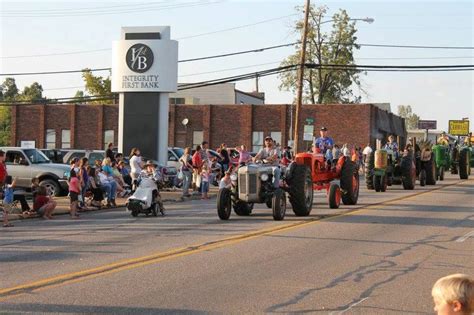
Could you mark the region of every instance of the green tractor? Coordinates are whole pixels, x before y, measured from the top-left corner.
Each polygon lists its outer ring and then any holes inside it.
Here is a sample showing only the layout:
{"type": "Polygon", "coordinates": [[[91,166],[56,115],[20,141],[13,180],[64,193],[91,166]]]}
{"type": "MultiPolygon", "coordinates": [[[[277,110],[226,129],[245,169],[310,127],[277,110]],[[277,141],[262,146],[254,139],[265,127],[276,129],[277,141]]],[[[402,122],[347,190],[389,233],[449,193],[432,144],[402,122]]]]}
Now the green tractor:
{"type": "Polygon", "coordinates": [[[394,151],[386,149],[379,149],[368,156],[366,161],[365,168],[366,184],[368,189],[374,190],[377,192],[385,192],[387,187],[393,184],[402,184],[405,190],[413,190],[416,182],[416,167],[413,152],[409,152],[401,157],[397,158],[394,151]]]}
{"type": "Polygon", "coordinates": [[[434,155],[434,159],[436,167],[436,180],[444,181],[444,175],[445,171],[450,169],[451,165],[451,160],[450,149],[448,145],[437,144],[432,147],[432,150],[434,155]]]}

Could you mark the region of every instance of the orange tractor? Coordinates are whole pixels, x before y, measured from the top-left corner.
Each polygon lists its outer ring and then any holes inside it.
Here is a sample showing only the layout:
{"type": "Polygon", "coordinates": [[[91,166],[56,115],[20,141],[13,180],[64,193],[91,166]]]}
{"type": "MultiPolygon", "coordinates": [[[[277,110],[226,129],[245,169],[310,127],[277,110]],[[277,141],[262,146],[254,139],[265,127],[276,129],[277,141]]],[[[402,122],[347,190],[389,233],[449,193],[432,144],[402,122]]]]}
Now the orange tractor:
{"type": "Polygon", "coordinates": [[[304,216],[310,213],[312,206],[314,190],[320,191],[324,189],[327,191],[328,201],[330,208],[338,208],[342,200],[345,205],[353,205],[357,204],[359,193],[359,180],[358,169],[355,163],[349,157],[343,156],[329,164],[317,148],[314,153],[302,153],[296,154],[295,162],[290,164],[286,173],[286,180],[289,185],[290,193],[290,202],[296,215],[304,216]],[[335,181],[339,179],[339,184],[335,181]]]}

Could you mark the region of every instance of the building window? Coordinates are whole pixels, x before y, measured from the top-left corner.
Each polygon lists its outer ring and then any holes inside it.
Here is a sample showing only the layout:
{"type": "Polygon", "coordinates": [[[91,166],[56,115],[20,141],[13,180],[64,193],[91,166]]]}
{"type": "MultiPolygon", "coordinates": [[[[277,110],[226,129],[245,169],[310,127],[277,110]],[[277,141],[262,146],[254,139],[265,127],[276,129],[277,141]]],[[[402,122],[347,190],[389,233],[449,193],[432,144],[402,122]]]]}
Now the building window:
{"type": "Polygon", "coordinates": [[[201,144],[203,141],[203,131],[193,131],[193,149],[195,149],[197,145],[201,145],[201,144]]]}
{"type": "Polygon", "coordinates": [[[56,146],[56,131],[53,129],[47,129],[46,132],[46,148],[49,149],[54,149],[56,146]]]}
{"type": "Polygon", "coordinates": [[[275,142],[276,144],[281,146],[282,145],[281,140],[282,133],[279,131],[277,132],[271,132],[270,134],[272,138],[275,142]]]}
{"type": "Polygon", "coordinates": [[[104,148],[106,148],[106,150],[109,143],[114,143],[114,130],[105,130],[104,135],[104,148]]]}
{"type": "Polygon", "coordinates": [[[263,131],[255,131],[253,132],[252,133],[252,151],[255,152],[259,152],[263,147],[263,131]]]}
{"type": "Polygon", "coordinates": [[[169,101],[171,105],[181,105],[186,103],[186,102],[185,98],[170,98],[169,101]]]}
{"type": "Polygon", "coordinates": [[[70,130],[63,129],[62,131],[61,142],[61,148],[66,149],[72,148],[71,147],[71,139],[70,130]]]}

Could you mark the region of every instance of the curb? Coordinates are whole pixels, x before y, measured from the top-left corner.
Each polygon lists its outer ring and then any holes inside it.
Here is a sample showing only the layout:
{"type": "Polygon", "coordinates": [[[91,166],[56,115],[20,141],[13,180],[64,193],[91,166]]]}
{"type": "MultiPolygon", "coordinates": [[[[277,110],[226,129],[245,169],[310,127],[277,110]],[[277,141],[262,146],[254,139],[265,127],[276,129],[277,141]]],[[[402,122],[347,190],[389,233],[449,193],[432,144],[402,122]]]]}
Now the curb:
{"type": "MultiPolygon", "coordinates": [[[[169,204],[185,202],[193,200],[199,200],[201,199],[200,195],[193,195],[186,198],[180,197],[176,199],[162,199],[163,203],[167,203],[169,204]]],[[[123,208],[125,207],[125,203],[121,204],[118,204],[117,207],[102,207],[101,209],[95,208],[85,211],[79,213],[93,212],[105,210],[113,210],[123,208]]],[[[21,214],[9,214],[8,219],[9,221],[26,220],[37,219],[41,219],[41,217],[36,217],[24,218],[19,215],[21,214]]],[[[60,209],[56,209],[53,215],[56,216],[69,214],[69,208],[65,208],[61,207],[60,209]]],[[[214,199],[217,194],[212,193],[208,195],[210,199],[214,199]]]]}

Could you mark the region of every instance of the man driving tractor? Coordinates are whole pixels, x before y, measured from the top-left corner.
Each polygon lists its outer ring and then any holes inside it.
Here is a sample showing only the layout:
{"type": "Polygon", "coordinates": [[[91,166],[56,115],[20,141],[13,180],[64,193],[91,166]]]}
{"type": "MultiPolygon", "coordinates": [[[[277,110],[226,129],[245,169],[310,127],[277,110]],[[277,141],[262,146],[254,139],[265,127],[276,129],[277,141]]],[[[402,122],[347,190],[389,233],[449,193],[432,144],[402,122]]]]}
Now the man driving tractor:
{"type": "Polygon", "coordinates": [[[449,144],[449,139],[446,133],[446,132],[443,131],[439,138],[438,137],[437,142],[438,144],[448,146],[449,144]]]}
{"type": "Polygon", "coordinates": [[[395,158],[398,158],[399,154],[399,149],[398,144],[395,140],[395,137],[392,135],[391,134],[388,138],[388,142],[385,144],[384,149],[388,150],[392,150],[394,152],[395,156],[395,158]]]}
{"type": "Polygon", "coordinates": [[[273,139],[269,135],[265,139],[265,147],[260,150],[255,157],[253,161],[261,161],[265,164],[273,166],[272,168],[273,172],[273,183],[275,188],[278,188],[280,179],[281,171],[279,167],[279,153],[277,148],[275,148],[273,139]]]}

